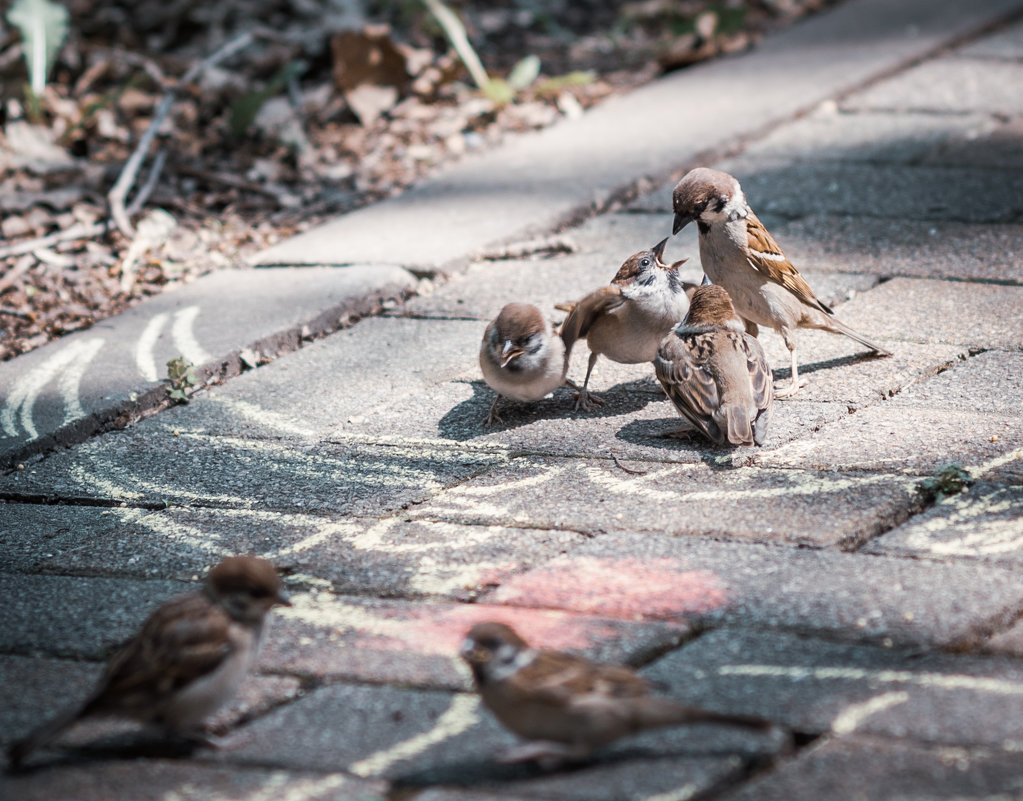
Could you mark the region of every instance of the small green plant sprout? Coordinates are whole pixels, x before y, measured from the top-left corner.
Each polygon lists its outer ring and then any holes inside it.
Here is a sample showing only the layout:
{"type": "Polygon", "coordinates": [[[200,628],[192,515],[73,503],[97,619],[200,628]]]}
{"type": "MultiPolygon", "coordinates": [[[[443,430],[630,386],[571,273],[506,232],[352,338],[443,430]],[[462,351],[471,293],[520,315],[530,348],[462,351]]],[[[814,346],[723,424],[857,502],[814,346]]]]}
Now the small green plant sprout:
{"type": "Polygon", "coordinates": [[[48,75],[67,34],[69,13],[67,9],[52,0],[16,0],[7,13],[7,21],[19,30],[25,59],[27,65],[31,97],[38,98],[45,88],[48,75]]]}
{"type": "Polygon", "coordinates": [[[974,483],[974,479],[966,469],[957,463],[950,462],[939,466],[935,475],[918,483],[915,488],[921,500],[926,504],[932,504],[942,499],[962,492],[974,483]]]}
{"type": "Polygon", "coordinates": [[[169,385],[166,390],[170,399],[177,403],[187,403],[191,394],[200,383],[193,364],[179,356],[167,361],[169,385]]]}

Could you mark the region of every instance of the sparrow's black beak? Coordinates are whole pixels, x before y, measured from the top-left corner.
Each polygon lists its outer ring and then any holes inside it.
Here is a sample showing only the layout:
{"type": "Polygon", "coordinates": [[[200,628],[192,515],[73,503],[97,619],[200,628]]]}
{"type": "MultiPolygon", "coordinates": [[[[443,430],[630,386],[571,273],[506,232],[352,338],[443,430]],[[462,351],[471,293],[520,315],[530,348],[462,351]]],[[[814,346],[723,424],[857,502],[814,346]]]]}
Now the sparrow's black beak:
{"type": "Polygon", "coordinates": [[[676,212],[673,219],[672,234],[676,235],[687,225],[695,219],[695,216],[691,214],[683,214],[680,212],[676,212]]]}
{"type": "Polygon", "coordinates": [[[712,285],[712,283],[708,276],[705,273],[701,282],[701,286],[707,286],[712,285]]]}
{"type": "Polygon", "coordinates": [[[652,250],[658,262],[662,261],[663,254],[668,238],[666,238],[657,243],[652,250]]]}

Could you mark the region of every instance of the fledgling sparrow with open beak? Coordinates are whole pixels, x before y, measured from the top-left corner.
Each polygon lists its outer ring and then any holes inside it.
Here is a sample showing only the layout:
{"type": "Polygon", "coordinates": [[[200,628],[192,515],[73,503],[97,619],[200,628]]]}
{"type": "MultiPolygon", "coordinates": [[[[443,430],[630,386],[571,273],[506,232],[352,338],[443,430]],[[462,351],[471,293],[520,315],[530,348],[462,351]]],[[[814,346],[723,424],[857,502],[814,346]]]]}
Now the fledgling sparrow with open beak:
{"type": "Polygon", "coordinates": [[[739,316],[748,323],[747,330],[756,337],[759,325],[770,327],[781,335],[791,355],[792,380],[789,386],[777,393],[776,397],[790,396],[807,383],[799,381],[794,332],[796,328],[813,328],[846,335],[882,356],[891,356],[890,352],[871,342],[836,318],[831,309],[821,302],[748,205],[739,183],[732,175],[709,168],[697,168],[686,174],[673,189],[673,235],[694,219],[698,223],[700,252],[703,269],[712,282],[726,289],[739,316]]]}
{"type": "Polygon", "coordinates": [[[718,285],[706,285],[694,290],[687,317],[663,340],[654,363],[657,378],[680,413],[710,440],[720,445],[763,445],[773,406],[773,378],[762,347],[757,339],[745,332],[743,324],[736,315],[727,292],[718,285]]]}
{"type": "Polygon", "coordinates": [[[686,260],[681,260],[669,265],[662,261],[667,238],[652,248],[629,256],[608,286],[599,288],[568,308],[569,313],[560,330],[568,354],[577,340],[585,338],[590,350],[586,376],[575,407],[589,411],[603,400],[587,392],[588,382],[593,368],[600,354],[618,363],[633,364],[652,361],[664,336],[685,317],[689,307],[689,296],[696,286],[682,282],[677,270],[686,260]]]}
{"type": "Polygon", "coordinates": [[[595,750],[629,734],[656,727],[694,723],[718,723],[768,731],[777,728],[771,722],[757,717],[725,714],[685,706],[652,693],[650,684],[628,667],[594,662],[584,657],[558,651],[533,649],[507,624],[486,621],[471,627],[460,653],[469,666],[482,702],[506,729],[527,741],[501,755],[502,762],[518,762],[537,759],[544,767],[553,767],[565,761],[585,759],[595,750]]]}
{"type": "Polygon", "coordinates": [[[140,631],[109,662],[99,682],[84,703],[44,723],[9,748],[8,754],[12,767],[17,767],[35,750],[49,744],[74,723],[89,717],[121,717],[157,726],[169,734],[209,743],[201,734],[203,721],[233,697],[257,654],[266,615],[274,604],[291,605],[277,572],[269,561],[249,556],[227,557],[209,571],[201,590],[166,601],[147,618],[140,631]]]}
{"type": "Polygon", "coordinates": [[[501,420],[497,410],[501,397],[508,397],[521,402],[531,402],[543,398],[565,382],[568,365],[568,359],[564,342],[534,305],[510,302],[485,329],[479,352],[479,360],[485,382],[498,393],[485,420],[488,425],[501,420]]]}

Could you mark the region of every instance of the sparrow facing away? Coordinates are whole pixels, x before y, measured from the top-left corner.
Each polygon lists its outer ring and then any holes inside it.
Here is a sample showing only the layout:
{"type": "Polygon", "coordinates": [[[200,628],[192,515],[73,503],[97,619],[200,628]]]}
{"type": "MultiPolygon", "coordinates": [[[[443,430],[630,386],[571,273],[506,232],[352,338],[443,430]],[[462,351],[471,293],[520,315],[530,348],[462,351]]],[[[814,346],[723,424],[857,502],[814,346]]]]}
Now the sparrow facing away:
{"type": "Polygon", "coordinates": [[[662,342],[654,363],[656,377],[680,413],[709,439],[719,445],[763,445],[773,406],[773,378],[762,347],[756,339],[745,332],[726,291],[719,285],[700,286],[692,295],[688,316],[662,342]]]}
{"type": "Polygon", "coordinates": [[[597,289],[569,308],[569,313],[560,330],[569,354],[576,341],[584,337],[591,351],[585,380],[577,400],[576,409],[590,410],[603,401],[586,390],[590,376],[599,354],[619,363],[632,364],[652,361],[662,340],[673,327],[685,317],[689,307],[689,295],[696,286],[681,281],[677,270],[686,260],[681,260],[669,265],[662,261],[666,238],[651,249],[634,254],[625,261],[608,286],[597,289]]]}
{"type": "Polygon", "coordinates": [[[737,180],[727,173],[707,168],[697,168],[686,174],[675,187],[673,193],[673,235],[692,221],[697,220],[702,266],[710,280],[726,289],[738,314],[747,324],[747,330],[756,337],[759,324],[771,328],[781,335],[791,355],[792,383],[775,397],[790,396],[807,383],[799,381],[794,333],[795,328],[815,328],[846,335],[882,356],[891,356],[890,352],[871,342],[833,316],[833,311],[821,302],[750,208],[737,180]]]}
{"type": "Polygon", "coordinates": [[[626,735],[655,727],[703,722],[737,725],[758,730],[774,730],[772,722],[752,716],[728,715],[684,706],[653,694],[647,681],[627,667],[598,663],[574,654],[532,648],[509,626],[495,621],[476,624],[468,633],[460,654],[470,667],[482,702],[506,729],[529,742],[503,753],[501,762],[540,761],[542,766],[553,767],[564,761],[586,759],[593,751],[626,735]]]}
{"type": "Polygon", "coordinates": [[[485,420],[488,425],[501,420],[497,411],[499,402],[503,396],[524,402],[540,400],[564,383],[568,365],[568,358],[563,340],[550,326],[536,307],[528,304],[510,303],[503,308],[495,319],[486,327],[480,347],[479,360],[485,382],[498,393],[485,420]]]}
{"type": "Polygon", "coordinates": [[[265,616],[275,604],[291,605],[278,574],[270,561],[248,556],[226,557],[208,573],[202,590],[168,600],[152,613],[139,632],[110,661],[96,687],[84,703],[44,723],[8,749],[11,766],[18,767],[31,752],[48,744],[77,721],[90,717],[122,717],[158,726],[168,732],[206,743],[200,734],[203,721],[233,696],[256,656],[265,616]]]}

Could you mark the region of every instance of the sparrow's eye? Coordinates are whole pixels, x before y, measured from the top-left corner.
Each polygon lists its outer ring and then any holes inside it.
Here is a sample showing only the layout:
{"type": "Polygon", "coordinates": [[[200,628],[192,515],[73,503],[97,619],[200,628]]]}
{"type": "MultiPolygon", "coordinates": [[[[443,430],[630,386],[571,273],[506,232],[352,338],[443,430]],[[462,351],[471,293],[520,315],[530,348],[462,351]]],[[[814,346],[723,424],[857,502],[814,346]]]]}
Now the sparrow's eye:
{"type": "Polygon", "coordinates": [[[640,262],[640,266],[642,267],[646,267],[650,266],[651,262],[651,260],[650,259],[645,257],[640,262]]]}

